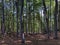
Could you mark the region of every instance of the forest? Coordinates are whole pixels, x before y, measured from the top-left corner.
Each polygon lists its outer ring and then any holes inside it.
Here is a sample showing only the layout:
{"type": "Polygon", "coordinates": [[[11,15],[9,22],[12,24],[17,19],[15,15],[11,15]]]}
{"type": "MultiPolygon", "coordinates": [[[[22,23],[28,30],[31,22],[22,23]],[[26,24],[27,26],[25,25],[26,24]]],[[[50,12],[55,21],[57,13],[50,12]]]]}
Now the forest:
{"type": "Polygon", "coordinates": [[[60,45],[60,0],[0,0],[0,45],[60,45]]]}

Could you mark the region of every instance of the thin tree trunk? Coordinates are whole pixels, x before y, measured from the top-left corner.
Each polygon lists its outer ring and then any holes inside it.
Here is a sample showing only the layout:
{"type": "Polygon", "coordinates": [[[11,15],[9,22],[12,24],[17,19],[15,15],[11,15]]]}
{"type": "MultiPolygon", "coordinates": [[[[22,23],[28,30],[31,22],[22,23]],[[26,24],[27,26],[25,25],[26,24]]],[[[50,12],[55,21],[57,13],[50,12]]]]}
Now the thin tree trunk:
{"type": "Polygon", "coordinates": [[[18,37],[18,16],[19,10],[18,5],[18,1],[16,1],[16,11],[17,9],[16,13],[17,23],[17,39],[18,37]]]}
{"type": "Polygon", "coordinates": [[[12,18],[13,24],[12,27],[13,25],[12,29],[14,32],[14,0],[13,1],[13,12],[12,16],[13,20],[12,18]]]}
{"type": "Polygon", "coordinates": [[[27,7],[27,0],[26,1],[26,35],[28,31],[28,16],[27,13],[28,15],[27,11],[28,13],[27,9],[28,5],[27,7]]]}
{"type": "Polygon", "coordinates": [[[2,17],[2,33],[4,36],[5,31],[4,28],[5,30],[4,25],[5,20],[4,17],[5,19],[4,14],[4,0],[2,0],[2,14],[3,12],[2,17]]]}
{"type": "Polygon", "coordinates": [[[54,38],[57,39],[58,38],[57,33],[57,21],[58,9],[58,0],[55,0],[55,7],[54,18],[54,24],[55,36],[54,38]]]}
{"type": "Polygon", "coordinates": [[[49,20],[47,14],[47,8],[46,10],[45,0],[41,0],[43,1],[44,11],[45,20],[46,26],[46,32],[48,35],[48,39],[49,37],[49,22],[48,24],[49,20]]]}
{"type": "Polygon", "coordinates": [[[33,35],[35,32],[35,19],[34,8],[34,0],[33,1],[33,35]]]}
{"type": "Polygon", "coordinates": [[[23,13],[24,1],[25,0],[21,0],[21,10],[20,15],[20,19],[21,31],[21,35],[22,43],[25,43],[24,31],[23,27],[24,28],[22,17],[23,13]]]}

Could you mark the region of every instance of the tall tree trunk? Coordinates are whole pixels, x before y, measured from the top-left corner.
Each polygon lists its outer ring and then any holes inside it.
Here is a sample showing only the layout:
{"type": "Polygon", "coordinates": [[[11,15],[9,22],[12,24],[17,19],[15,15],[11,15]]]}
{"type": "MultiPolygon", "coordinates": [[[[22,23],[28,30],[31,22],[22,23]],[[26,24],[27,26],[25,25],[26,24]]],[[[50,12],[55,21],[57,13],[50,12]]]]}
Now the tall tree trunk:
{"type": "Polygon", "coordinates": [[[26,35],[28,31],[28,12],[27,14],[28,11],[27,6],[28,8],[27,2],[29,1],[26,0],[26,35]]]}
{"type": "Polygon", "coordinates": [[[3,12],[2,17],[2,33],[4,36],[5,31],[4,28],[5,30],[4,25],[5,20],[4,17],[5,19],[4,14],[4,0],[2,0],[2,14],[3,12]]]}
{"type": "Polygon", "coordinates": [[[33,35],[35,32],[35,19],[34,8],[34,0],[33,1],[33,35]]]}
{"type": "Polygon", "coordinates": [[[18,8],[19,4],[18,6],[18,1],[16,1],[16,12],[17,24],[17,39],[18,37],[18,19],[19,7],[18,8]]]}
{"type": "Polygon", "coordinates": [[[59,7],[58,5],[59,9],[58,7],[59,14],[58,12],[58,29],[60,32],[60,0],[58,3],[59,7]]]}
{"type": "Polygon", "coordinates": [[[54,18],[54,24],[55,36],[54,38],[57,39],[58,35],[57,37],[57,22],[58,10],[58,0],[55,0],[55,7],[54,18]]]}
{"type": "Polygon", "coordinates": [[[50,23],[49,21],[50,26],[49,24],[50,28],[48,29],[52,30],[52,23],[51,19],[52,21],[51,17],[52,13],[51,15],[51,4],[52,0],[50,0],[50,9],[49,13],[50,23]]]}
{"type": "Polygon", "coordinates": [[[24,34],[24,28],[23,21],[22,17],[23,13],[24,1],[25,0],[21,0],[21,8],[20,17],[20,21],[21,29],[21,33],[22,43],[26,42],[25,41],[24,34]]]}
{"type": "Polygon", "coordinates": [[[13,24],[11,25],[13,26],[12,29],[14,32],[14,0],[13,1],[13,9],[12,20],[13,24]]]}
{"type": "Polygon", "coordinates": [[[46,0],[42,0],[44,8],[44,14],[45,18],[46,30],[47,35],[48,33],[48,39],[49,37],[49,23],[48,25],[49,21],[47,14],[47,11],[45,1],[46,0]]]}

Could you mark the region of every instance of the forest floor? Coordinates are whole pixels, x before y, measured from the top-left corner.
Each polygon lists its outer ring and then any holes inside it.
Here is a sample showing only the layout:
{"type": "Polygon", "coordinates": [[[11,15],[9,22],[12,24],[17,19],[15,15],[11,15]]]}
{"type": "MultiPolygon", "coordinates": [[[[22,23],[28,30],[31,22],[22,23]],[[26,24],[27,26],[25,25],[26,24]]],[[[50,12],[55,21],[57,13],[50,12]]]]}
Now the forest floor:
{"type": "Polygon", "coordinates": [[[54,35],[55,34],[51,33],[50,39],[47,39],[47,34],[36,34],[32,35],[31,33],[29,36],[29,33],[26,37],[25,35],[25,43],[23,43],[25,44],[21,43],[21,38],[19,36],[18,40],[16,36],[15,37],[13,33],[13,36],[9,36],[7,35],[6,37],[6,34],[3,38],[3,36],[1,37],[0,35],[0,45],[60,45],[60,37],[60,32],[58,32],[58,36],[59,38],[57,39],[53,39],[54,35]]]}

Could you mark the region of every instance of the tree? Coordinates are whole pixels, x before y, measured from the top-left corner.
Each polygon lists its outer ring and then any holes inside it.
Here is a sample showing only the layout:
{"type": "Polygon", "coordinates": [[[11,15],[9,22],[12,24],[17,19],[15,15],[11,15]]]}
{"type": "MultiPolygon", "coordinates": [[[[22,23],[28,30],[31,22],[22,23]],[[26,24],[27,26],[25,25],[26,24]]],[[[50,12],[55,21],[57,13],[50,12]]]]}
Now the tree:
{"type": "Polygon", "coordinates": [[[17,39],[18,37],[18,19],[19,7],[17,6],[19,6],[18,2],[20,1],[16,1],[16,12],[17,24],[17,39]]]}
{"type": "Polygon", "coordinates": [[[43,0],[44,12],[45,19],[46,27],[46,33],[48,33],[48,39],[49,37],[49,27],[47,26],[49,26],[48,22],[49,24],[49,20],[47,15],[47,11],[45,3],[45,0],[43,0]]]}
{"type": "Polygon", "coordinates": [[[54,38],[57,39],[58,38],[57,33],[57,21],[58,9],[58,0],[55,0],[55,7],[54,18],[54,24],[55,36],[54,38]]]}
{"type": "Polygon", "coordinates": [[[2,33],[4,36],[5,30],[4,24],[5,20],[4,11],[4,0],[2,0],[2,33]]]}
{"type": "Polygon", "coordinates": [[[21,29],[21,33],[22,43],[26,42],[25,41],[24,34],[24,29],[22,17],[23,13],[24,1],[25,0],[21,0],[21,7],[20,18],[20,23],[21,27],[20,31],[21,29]]]}

